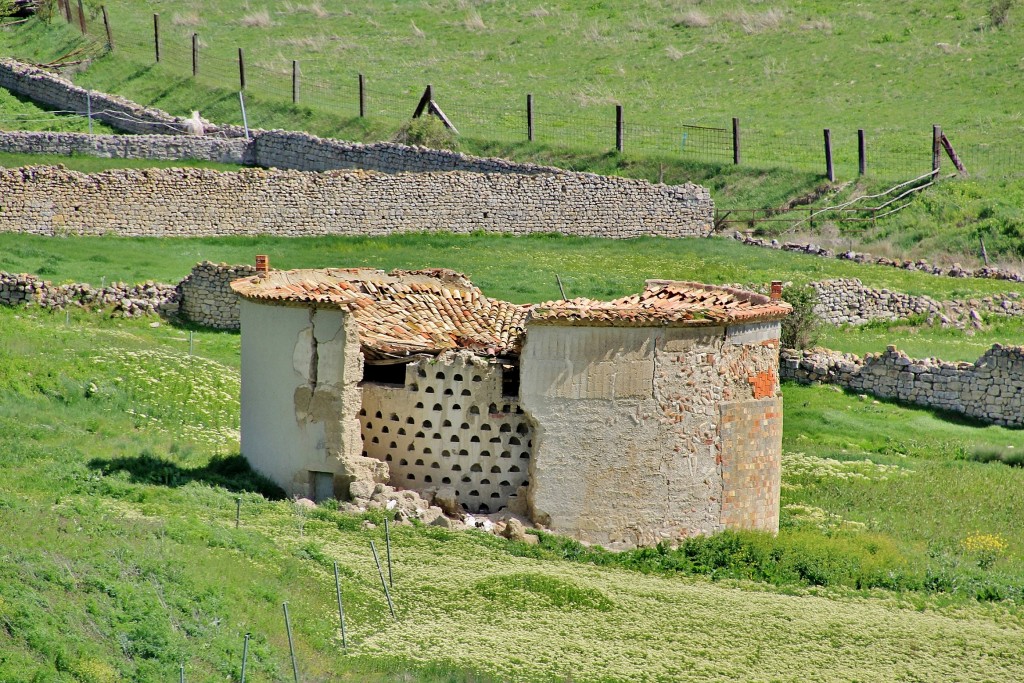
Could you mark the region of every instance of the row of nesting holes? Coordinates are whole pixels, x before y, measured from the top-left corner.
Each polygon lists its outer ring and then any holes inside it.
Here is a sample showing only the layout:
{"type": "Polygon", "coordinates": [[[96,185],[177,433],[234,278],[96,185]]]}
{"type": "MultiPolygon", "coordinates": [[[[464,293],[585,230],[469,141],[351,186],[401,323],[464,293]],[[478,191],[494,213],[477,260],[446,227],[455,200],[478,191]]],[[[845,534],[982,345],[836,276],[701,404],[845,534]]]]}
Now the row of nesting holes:
{"type": "MultiPolygon", "coordinates": [[[[428,375],[424,367],[419,367],[417,374],[418,378],[422,379],[426,379],[428,375]]],[[[464,382],[463,374],[457,373],[452,378],[452,382],[464,382]]],[[[446,381],[446,375],[442,372],[437,372],[435,376],[435,380],[446,381]]],[[[447,396],[453,396],[455,391],[451,388],[446,388],[442,393],[447,396]]],[[[435,393],[436,390],[433,386],[427,385],[424,390],[425,393],[435,393]]],[[[461,389],[461,396],[466,396],[468,397],[472,395],[468,388],[461,389]]],[[[408,387],[412,391],[419,391],[419,383],[413,383],[408,387]]],[[[472,382],[481,382],[483,378],[479,375],[472,375],[472,382]]]]}
{"type": "MultiPolygon", "coordinates": [[[[407,450],[414,452],[420,452],[425,455],[432,455],[433,451],[429,447],[421,450],[416,448],[414,444],[410,444],[407,450]]],[[[501,458],[512,458],[512,452],[504,449],[499,456],[501,458]]],[[[483,457],[488,458],[492,457],[491,451],[486,450],[482,450],[478,457],[483,457]]],[[[520,451],[519,459],[529,459],[530,455],[529,451],[520,451]]],[[[452,457],[452,452],[446,449],[441,452],[441,456],[445,458],[452,457]]],[[[470,453],[465,449],[460,449],[456,455],[463,456],[469,457],[470,453]]],[[[387,452],[385,460],[389,462],[393,461],[392,454],[387,452]]],[[[392,441],[389,446],[390,449],[397,449],[397,443],[392,441]]],[[[379,443],[375,436],[371,443],[379,443]]],[[[367,456],[367,451],[363,451],[363,455],[367,456]]]]}
{"type": "MultiPolygon", "coordinates": [[[[513,404],[503,404],[501,410],[498,409],[498,404],[492,403],[487,407],[490,414],[506,414],[514,412],[517,416],[524,414],[522,408],[517,405],[513,408],[513,404]]],[[[473,404],[469,409],[469,414],[474,415],[480,415],[480,408],[473,404]]],[[[432,406],[433,411],[439,412],[444,410],[443,406],[439,403],[432,406]]],[[[425,410],[425,405],[421,402],[417,402],[415,406],[416,410],[425,410]]],[[[456,403],[451,405],[451,410],[462,410],[461,404],[456,403]]],[[[376,411],[374,418],[383,419],[382,411],[376,411]]],[[[397,414],[392,413],[390,417],[390,421],[399,421],[397,414]]],[[[359,412],[359,417],[366,417],[368,412],[364,409],[359,412]]],[[[414,424],[413,417],[409,417],[405,420],[409,424],[414,424]]]]}

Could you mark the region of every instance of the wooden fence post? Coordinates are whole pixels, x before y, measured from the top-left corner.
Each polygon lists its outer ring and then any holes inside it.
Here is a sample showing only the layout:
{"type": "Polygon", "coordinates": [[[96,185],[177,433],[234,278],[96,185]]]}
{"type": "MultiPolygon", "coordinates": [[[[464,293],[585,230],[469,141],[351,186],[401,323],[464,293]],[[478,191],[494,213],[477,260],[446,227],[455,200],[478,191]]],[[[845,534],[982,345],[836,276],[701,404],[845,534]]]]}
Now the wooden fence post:
{"type": "Polygon", "coordinates": [[[526,106],[527,120],[527,133],[528,141],[532,142],[534,139],[534,130],[533,107],[533,98],[532,94],[527,94],[526,106]]]}
{"type": "Polygon", "coordinates": [[[621,153],[623,150],[623,109],[622,105],[616,105],[616,151],[621,153]]]}
{"type": "Polygon", "coordinates": [[[298,104],[300,93],[300,79],[299,62],[296,60],[292,60],[292,98],[293,104],[298,104]]]}
{"type": "Polygon", "coordinates": [[[110,24],[106,7],[101,5],[101,11],[107,38],[107,43],[108,49],[113,50],[114,46],[110,24]]]}
{"type": "Polygon", "coordinates": [[[363,74],[358,74],[359,96],[359,117],[361,118],[365,117],[365,79],[363,74]]]}
{"type": "Polygon", "coordinates": [[[198,73],[198,33],[192,33],[192,73],[193,77],[196,77],[198,73]]]}
{"type": "Polygon", "coordinates": [[[238,49],[238,61],[240,85],[240,90],[245,91],[246,85],[244,55],[243,49],[240,46],[238,49]]]}
{"type": "Polygon", "coordinates": [[[156,62],[160,63],[160,46],[159,23],[159,14],[154,13],[153,17],[154,39],[155,54],[156,62]]]}
{"type": "Polygon", "coordinates": [[[83,0],[78,0],[78,18],[81,31],[82,35],[87,33],[87,28],[84,8],[83,4],[83,0]]]}
{"type": "Polygon", "coordinates": [[[740,123],[738,118],[733,117],[732,123],[733,163],[738,166],[741,162],[740,131],[740,123]]]}
{"type": "Polygon", "coordinates": [[[827,177],[830,182],[835,182],[835,175],[833,163],[831,137],[831,133],[830,129],[824,129],[824,136],[825,156],[827,177]]]}
{"type": "Polygon", "coordinates": [[[866,173],[866,146],[864,129],[858,129],[858,163],[859,175],[864,176],[866,173]]]}
{"type": "Polygon", "coordinates": [[[933,175],[936,175],[940,169],[941,165],[941,156],[942,148],[941,144],[942,130],[940,125],[933,125],[932,159],[932,167],[933,175]]]}

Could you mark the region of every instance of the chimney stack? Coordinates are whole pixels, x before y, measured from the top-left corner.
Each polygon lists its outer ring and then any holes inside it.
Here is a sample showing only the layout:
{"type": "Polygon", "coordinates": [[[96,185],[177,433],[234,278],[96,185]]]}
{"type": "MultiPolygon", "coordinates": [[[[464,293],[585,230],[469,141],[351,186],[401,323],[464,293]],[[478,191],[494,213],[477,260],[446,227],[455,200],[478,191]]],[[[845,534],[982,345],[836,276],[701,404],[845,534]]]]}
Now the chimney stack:
{"type": "Polygon", "coordinates": [[[269,257],[266,255],[256,255],[255,262],[256,271],[262,273],[268,272],[270,268],[269,267],[269,257]]]}
{"type": "Polygon", "coordinates": [[[770,296],[771,300],[781,300],[782,296],[782,281],[772,281],[770,288],[770,296]]]}

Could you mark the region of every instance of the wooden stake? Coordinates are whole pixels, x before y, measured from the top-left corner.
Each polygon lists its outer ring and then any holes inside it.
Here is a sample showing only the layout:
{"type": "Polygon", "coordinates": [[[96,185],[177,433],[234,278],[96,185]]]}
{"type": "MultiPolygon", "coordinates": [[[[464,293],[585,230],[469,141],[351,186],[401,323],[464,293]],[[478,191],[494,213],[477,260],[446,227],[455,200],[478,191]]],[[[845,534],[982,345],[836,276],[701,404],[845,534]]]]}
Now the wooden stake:
{"type": "Polygon", "coordinates": [[[154,37],[155,59],[158,64],[160,61],[160,46],[159,23],[159,14],[154,13],[153,18],[154,37]]]}
{"type": "Polygon", "coordinates": [[[864,176],[866,173],[866,150],[865,133],[863,129],[858,129],[858,163],[859,175],[864,176]]]}
{"type": "Polygon", "coordinates": [[[616,151],[621,153],[623,150],[623,128],[624,124],[623,119],[623,109],[622,105],[616,105],[616,151]]]}
{"type": "Polygon", "coordinates": [[[107,45],[108,49],[113,50],[114,46],[107,10],[105,6],[101,6],[101,11],[102,15],[107,38],[107,45]]]}
{"type": "Polygon", "coordinates": [[[527,133],[528,141],[532,142],[534,139],[534,130],[533,107],[533,98],[532,94],[527,94],[526,106],[527,110],[527,133]]]}
{"type": "Polygon", "coordinates": [[[932,161],[932,171],[934,175],[937,175],[941,167],[941,141],[942,133],[941,126],[937,125],[933,125],[932,161]]]}
{"type": "Polygon", "coordinates": [[[82,34],[86,34],[87,30],[85,14],[83,0],[78,0],[78,16],[80,28],[82,34]]]}
{"type": "Polygon", "coordinates": [[[741,161],[740,132],[740,123],[738,118],[734,117],[732,121],[733,151],[733,161],[734,165],[739,165],[741,161]]]}
{"type": "Polygon", "coordinates": [[[359,117],[361,118],[365,117],[365,80],[363,74],[358,74],[359,96],[359,117]]]}
{"type": "Polygon", "coordinates": [[[238,59],[240,90],[244,91],[246,87],[245,69],[244,54],[243,49],[239,47],[238,50],[238,59]]]}
{"type": "Polygon", "coordinates": [[[196,77],[198,73],[198,34],[194,33],[192,35],[192,73],[193,77],[196,77]]]}
{"type": "Polygon", "coordinates": [[[826,171],[827,178],[831,182],[835,182],[835,175],[833,163],[831,136],[830,129],[824,129],[824,143],[825,149],[826,171]]]}
{"type": "Polygon", "coordinates": [[[299,62],[293,59],[292,64],[292,98],[293,104],[298,104],[300,88],[300,81],[299,62]]]}

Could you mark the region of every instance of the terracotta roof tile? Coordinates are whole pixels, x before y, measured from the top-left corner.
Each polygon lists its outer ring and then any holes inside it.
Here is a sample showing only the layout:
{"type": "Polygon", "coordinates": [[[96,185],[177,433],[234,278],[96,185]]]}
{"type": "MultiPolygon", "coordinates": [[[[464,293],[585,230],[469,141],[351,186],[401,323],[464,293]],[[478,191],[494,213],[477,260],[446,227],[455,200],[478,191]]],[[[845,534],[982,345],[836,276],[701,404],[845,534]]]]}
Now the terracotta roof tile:
{"type": "Polygon", "coordinates": [[[275,271],[234,281],[231,287],[244,298],[290,305],[316,304],[334,306],[350,311],[355,317],[364,353],[371,359],[464,348],[495,355],[518,353],[526,324],[601,325],[704,325],[780,319],[790,312],[790,305],[758,294],[736,289],[689,282],[649,280],[643,292],[607,302],[583,298],[532,305],[518,305],[487,297],[462,274],[442,269],[390,272],[365,268],[275,271]]]}

